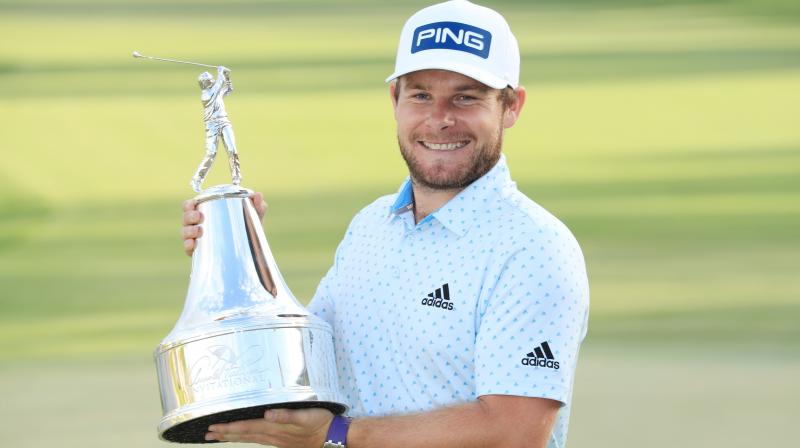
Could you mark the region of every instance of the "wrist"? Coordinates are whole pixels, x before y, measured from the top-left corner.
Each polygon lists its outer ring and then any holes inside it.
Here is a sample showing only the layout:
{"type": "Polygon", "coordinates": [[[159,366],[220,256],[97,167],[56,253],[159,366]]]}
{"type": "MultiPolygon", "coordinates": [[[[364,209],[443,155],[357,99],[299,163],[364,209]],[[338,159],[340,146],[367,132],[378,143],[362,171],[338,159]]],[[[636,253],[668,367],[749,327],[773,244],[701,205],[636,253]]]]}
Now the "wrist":
{"type": "Polygon", "coordinates": [[[322,448],[347,448],[347,438],[350,422],[350,418],[336,414],[333,418],[329,426],[322,448]]]}

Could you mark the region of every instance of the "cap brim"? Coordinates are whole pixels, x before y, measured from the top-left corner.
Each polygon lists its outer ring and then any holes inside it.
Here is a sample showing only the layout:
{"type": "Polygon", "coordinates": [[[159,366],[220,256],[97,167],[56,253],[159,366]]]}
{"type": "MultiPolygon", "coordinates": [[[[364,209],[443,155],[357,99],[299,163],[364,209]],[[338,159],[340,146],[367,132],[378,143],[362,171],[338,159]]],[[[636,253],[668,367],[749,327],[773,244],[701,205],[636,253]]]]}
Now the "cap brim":
{"type": "Polygon", "coordinates": [[[508,86],[515,88],[518,87],[508,83],[508,81],[490,73],[470,65],[449,62],[440,64],[432,63],[420,64],[416,66],[408,67],[401,71],[396,71],[384,81],[389,82],[401,76],[417,71],[433,69],[450,71],[458,73],[476,80],[494,89],[502,89],[508,86]]]}

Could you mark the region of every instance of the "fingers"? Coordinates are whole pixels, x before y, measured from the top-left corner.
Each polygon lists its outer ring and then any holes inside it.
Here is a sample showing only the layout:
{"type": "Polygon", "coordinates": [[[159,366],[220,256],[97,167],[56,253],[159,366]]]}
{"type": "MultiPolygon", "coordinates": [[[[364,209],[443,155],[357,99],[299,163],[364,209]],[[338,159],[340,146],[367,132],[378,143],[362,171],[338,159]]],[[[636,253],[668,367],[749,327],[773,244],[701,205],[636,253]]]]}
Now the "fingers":
{"type": "Polygon", "coordinates": [[[184,250],[187,255],[191,257],[196,247],[196,240],[192,239],[188,240],[184,240],[183,242],[184,250]]]}
{"type": "Polygon", "coordinates": [[[256,211],[261,221],[263,221],[266,213],[268,209],[268,205],[265,201],[261,192],[254,192],[250,197],[256,211]]]}
{"type": "Polygon", "coordinates": [[[260,443],[265,445],[270,444],[264,436],[259,434],[234,434],[224,435],[208,432],[205,436],[205,441],[233,442],[241,442],[260,443]]]}
{"type": "Polygon", "coordinates": [[[251,434],[265,432],[270,425],[262,419],[252,419],[250,420],[244,420],[221,424],[217,424],[209,426],[208,430],[213,433],[224,435],[241,434],[251,434]]]}
{"type": "Polygon", "coordinates": [[[203,232],[203,228],[197,224],[192,226],[184,226],[182,229],[182,236],[184,240],[191,239],[196,239],[202,236],[203,232]]]}
{"type": "Polygon", "coordinates": [[[234,442],[261,442],[267,440],[273,429],[272,424],[262,419],[254,419],[222,424],[216,424],[209,427],[205,437],[206,440],[210,440],[234,442]]]}
{"type": "Polygon", "coordinates": [[[184,226],[182,229],[182,234],[184,250],[188,256],[192,256],[197,244],[197,238],[201,237],[203,233],[203,229],[198,225],[193,225],[191,226],[184,226]]]}
{"type": "Polygon", "coordinates": [[[204,218],[202,212],[195,210],[191,211],[185,211],[183,214],[183,225],[198,225],[202,223],[204,218]]]}
{"type": "Polygon", "coordinates": [[[246,420],[209,426],[205,439],[209,441],[256,442],[276,446],[307,446],[318,447],[322,445],[329,426],[333,417],[329,410],[321,409],[303,409],[299,410],[281,409],[273,409],[265,412],[263,419],[246,420]]]}
{"type": "Polygon", "coordinates": [[[184,212],[189,211],[196,210],[197,206],[197,201],[193,199],[190,199],[183,202],[183,210],[184,212]]]}
{"type": "Polygon", "coordinates": [[[192,225],[198,225],[202,223],[203,219],[203,214],[197,210],[197,202],[192,199],[183,202],[183,223],[185,226],[192,225]]]}
{"type": "Polygon", "coordinates": [[[202,227],[199,226],[203,221],[204,218],[202,213],[197,210],[197,202],[192,199],[183,202],[183,220],[182,235],[184,251],[187,255],[192,256],[197,244],[196,239],[202,236],[202,227]]]}
{"type": "MultiPolygon", "coordinates": [[[[182,222],[183,220],[182,235],[184,252],[191,257],[197,245],[196,240],[202,236],[202,228],[200,225],[204,220],[204,216],[197,208],[197,200],[190,199],[183,202],[182,208],[183,212],[182,222]]],[[[255,192],[250,197],[254,207],[261,221],[263,220],[268,208],[268,206],[261,193],[255,192]]]]}
{"type": "Polygon", "coordinates": [[[256,443],[269,444],[270,438],[269,434],[263,430],[252,430],[247,432],[221,431],[210,431],[205,434],[205,440],[210,441],[233,442],[252,442],[256,443]]]}
{"type": "Polygon", "coordinates": [[[216,424],[209,426],[208,431],[214,435],[223,437],[227,439],[232,436],[237,437],[242,435],[263,434],[265,435],[281,428],[285,431],[289,426],[284,426],[298,423],[297,419],[294,415],[296,411],[285,409],[273,409],[265,412],[264,419],[255,419],[238,421],[227,423],[216,424]]]}

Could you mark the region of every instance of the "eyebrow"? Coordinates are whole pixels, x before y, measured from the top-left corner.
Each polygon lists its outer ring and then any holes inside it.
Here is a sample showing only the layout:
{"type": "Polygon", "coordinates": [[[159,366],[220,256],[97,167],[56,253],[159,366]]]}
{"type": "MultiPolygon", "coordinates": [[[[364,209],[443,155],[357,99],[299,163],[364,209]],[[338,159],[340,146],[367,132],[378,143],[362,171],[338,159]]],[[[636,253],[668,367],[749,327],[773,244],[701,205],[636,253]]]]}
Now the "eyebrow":
{"type": "MultiPolygon", "coordinates": [[[[486,93],[493,89],[484,84],[476,82],[476,83],[465,84],[458,86],[454,89],[456,92],[473,91],[478,91],[482,93],[486,93]]],[[[420,83],[416,83],[405,86],[410,90],[429,90],[428,86],[426,86],[420,83]]]]}
{"type": "Polygon", "coordinates": [[[492,89],[488,86],[481,83],[470,83],[472,84],[467,84],[456,87],[455,91],[459,92],[470,91],[474,90],[479,92],[486,93],[492,89]]]}

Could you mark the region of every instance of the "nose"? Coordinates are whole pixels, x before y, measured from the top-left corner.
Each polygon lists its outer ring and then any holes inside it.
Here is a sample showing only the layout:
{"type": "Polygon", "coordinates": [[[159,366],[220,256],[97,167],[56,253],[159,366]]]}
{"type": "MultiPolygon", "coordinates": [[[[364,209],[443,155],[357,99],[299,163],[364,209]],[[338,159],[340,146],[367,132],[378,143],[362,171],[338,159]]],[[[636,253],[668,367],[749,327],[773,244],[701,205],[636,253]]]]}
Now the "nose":
{"type": "Polygon", "coordinates": [[[455,123],[455,115],[450,102],[446,100],[438,100],[433,103],[428,118],[428,124],[432,129],[443,130],[454,125],[455,123]]]}

